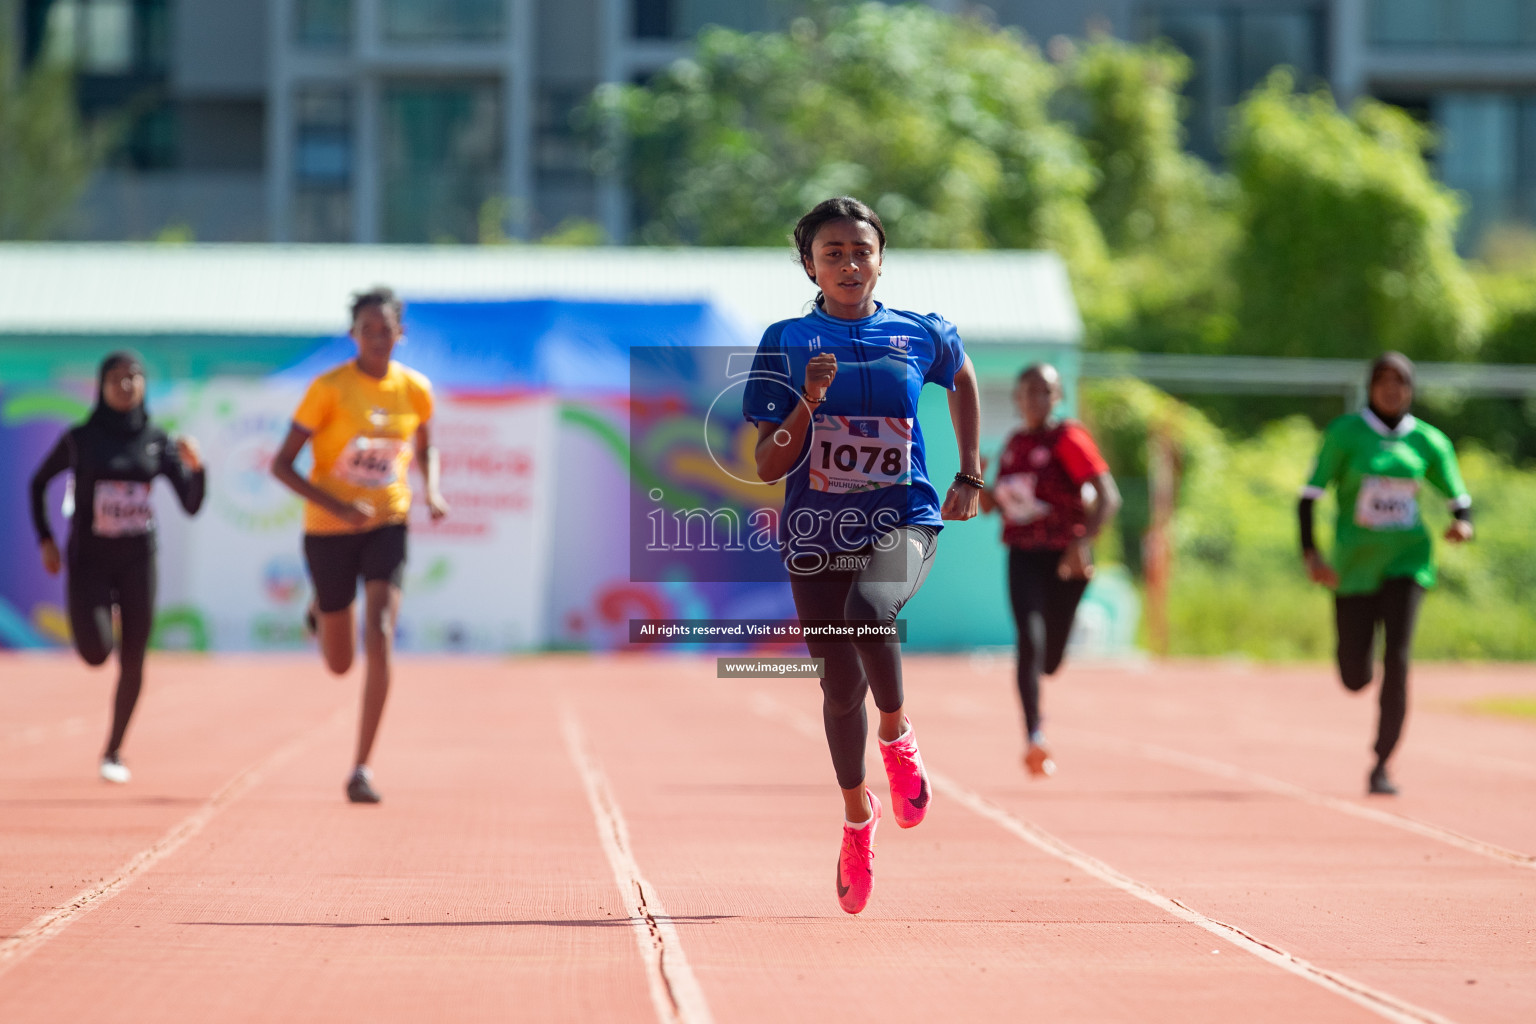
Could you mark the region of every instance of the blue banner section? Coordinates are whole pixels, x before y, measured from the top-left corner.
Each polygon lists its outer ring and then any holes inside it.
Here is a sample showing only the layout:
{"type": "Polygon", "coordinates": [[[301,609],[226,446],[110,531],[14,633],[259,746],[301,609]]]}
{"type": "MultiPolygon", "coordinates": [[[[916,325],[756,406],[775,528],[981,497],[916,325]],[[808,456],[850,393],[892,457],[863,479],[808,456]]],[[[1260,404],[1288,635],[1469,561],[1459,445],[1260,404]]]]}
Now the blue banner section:
{"type": "MultiPolygon", "coordinates": [[[[640,347],[689,349],[718,346],[755,346],[758,339],[726,319],[708,303],[674,303],[664,304],[551,300],[497,302],[407,302],[404,319],[405,339],[396,358],[429,377],[436,387],[453,389],[508,388],[549,389],[563,395],[628,392],[630,384],[630,349],[640,347]]],[[[306,380],[354,356],[354,343],[345,336],[330,339],[278,374],[280,378],[306,380]]]]}

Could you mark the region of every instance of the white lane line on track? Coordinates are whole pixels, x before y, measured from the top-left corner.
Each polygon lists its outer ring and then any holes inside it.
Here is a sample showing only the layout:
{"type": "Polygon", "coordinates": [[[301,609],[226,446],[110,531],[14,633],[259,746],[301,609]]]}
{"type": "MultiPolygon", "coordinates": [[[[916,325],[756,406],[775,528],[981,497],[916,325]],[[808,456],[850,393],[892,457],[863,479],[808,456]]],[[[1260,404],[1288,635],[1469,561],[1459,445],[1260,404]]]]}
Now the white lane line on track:
{"type": "Polygon", "coordinates": [[[593,813],[598,834],[627,914],[633,925],[633,934],[645,966],[653,1006],[661,1024],[710,1024],[713,1020],[708,1004],[684,953],[680,937],[655,888],[644,878],[632,853],[625,820],[605,776],[589,749],[573,710],[567,706],[561,709],[562,729],[569,755],[582,781],[593,813]]]}
{"type": "Polygon", "coordinates": [[[1399,829],[1511,865],[1536,870],[1536,856],[1483,841],[1443,827],[1388,811],[1315,792],[1295,784],[1214,759],[1148,743],[1123,739],[1112,735],[1072,728],[1063,732],[1070,737],[1080,737],[1105,750],[1131,755],[1235,782],[1375,823],[1399,829]]]}
{"type": "Polygon", "coordinates": [[[224,809],[236,801],[291,759],[321,733],[344,722],[350,713],[350,706],[342,706],[319,724],[307,730],[263,759],[245,768],[222,786],[195,812],[174,826],[152,845],[137,854],[101,884],[78,893],[68,901],[43,914],[0,942],[0,975],[4,973],[91,910],[122,892],[134,879],[174,853],[198,833],[224,809]]]}
{"type": "MultiPolygon", "coordinates": [[[[929,776],[939,790],[969,810],[1030,845],[1166,913],[1206,931],[1265,962],[1341,996],[1396,1024],[1455,1024],[1450,1019],[1370,987],[1337,972],[1313,964],[1253,936],[1239,928],[1207,916],[1159,892],[1074,847],[1031,822],[1017,816],[928,765],[929,776]]],[[[779,722],[810,738],[821,738],[822,732],[815,721],[758,691],[751,696],[751,708],[762,716],[779,722]]]]}

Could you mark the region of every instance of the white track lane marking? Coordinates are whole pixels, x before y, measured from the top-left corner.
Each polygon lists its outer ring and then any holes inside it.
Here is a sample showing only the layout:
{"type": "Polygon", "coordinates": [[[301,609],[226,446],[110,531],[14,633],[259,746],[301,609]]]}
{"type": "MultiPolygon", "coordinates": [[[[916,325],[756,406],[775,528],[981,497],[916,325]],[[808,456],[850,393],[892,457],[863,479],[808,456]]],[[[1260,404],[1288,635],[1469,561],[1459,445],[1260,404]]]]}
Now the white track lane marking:
{"type": "Polygon", "coordinates": [[[569,755],[584,785],[604,853],[607,858],[627,914],[633,925],[633,934],[645,966],[653,1006],[661,1024],[711,1024],[713,1019],[708,1004],[687,960],[677,931],[654,887],[644,878],[632,853],[626,823],[599,764],[590,753],[576,716],[569,707],[561,708],[562,729],[569,755]]]}
{"type": "Polygon", "coordinates": [[[260,761],[244,769],[227,782],[196,811],[173,827],[151,846],[138,853],[103,883],[78,893],[67,902],[43,914],[0,942],[0,975],[4,973],[91,910],[122,892],[134,879],[174,853],[198,833],[224,809],[244,795],[292,758],[321,733],[344,722],[351,708],[343,705],[319,724],[306,731],[260,761]]]}
{"type": "MultiPolygon", "coordinates": [[[[1396,1024],[1455,1024],[1450,1019],[1370,987],[1337,972],[1323,968],[1254,937],[1239,928],[1207,916],[1159,892],[1074,847],[1031,822],[1017,816],[928,765],[929,776],[938,789],[969,810],[1030,845],[1170,915],[1202,929],[1269,964],[1304,979],[1353,1002],[1396,1024]]],[[[751,695],[751,706],[758,715],[780,722],[808,737],[819,739],[823,734],[815,721],[760,692],[751,695]]]]}
{"type": "Polygon", "coordinates": [[[1536,856],[1483,841],[1443,827],[1377,808],[1361,805],[1306,789],[1298,785],[1224,762],[1148,743],[1123,739],[1111,735],[1071,728],[1063,731],[1070,737],[1080,737],[1103,749],[1135,756],[1239,783],[1372,822],[1399,829],[1504,863],[1536,870],[1536,856]]]}

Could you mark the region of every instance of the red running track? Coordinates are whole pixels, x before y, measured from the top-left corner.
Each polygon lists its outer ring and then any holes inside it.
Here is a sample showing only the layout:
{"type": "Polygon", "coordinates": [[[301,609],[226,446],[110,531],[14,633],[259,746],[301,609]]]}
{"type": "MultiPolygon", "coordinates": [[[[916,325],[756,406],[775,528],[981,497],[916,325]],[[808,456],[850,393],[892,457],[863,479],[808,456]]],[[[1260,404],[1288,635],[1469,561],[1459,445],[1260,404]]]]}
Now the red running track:
{"type": "Polygon", "coordinates": [[[64,657],[0,656],[0,1022],[56,1022],[543,1020],[668,1021],[1279,1021],[1532,1022],[1536,1008],[1536,724],[1470,715],[1463,705],[1477,695],[1536,694],[1527,668],[1428,666],[1416,670],[1410,726],[1395,767],[1405,795],[1387,802],[1362,797],[1374,702],[1345,694],[1322,667],[1274,670],[1208,663],[1147,668],[1069,666],[1044,698],[1060,772],[1045,782],[1024,778],[1010,661],[986,656],[907,659],[908,705],[938,787],[928,820],[917,829],[880,828],[873,902],[857,919],[837,909],[833,877],[841,807],[819,730],[819,696],[812,681],[716,680],[712,659],[650,657],[403,660],[374,765],[384,804],[357,808],[343,801],[359,678],[331,679],[313,658],[156,657],[125,754],[135,781],[117,788],[94,777],[112,677],[64,657]]]}

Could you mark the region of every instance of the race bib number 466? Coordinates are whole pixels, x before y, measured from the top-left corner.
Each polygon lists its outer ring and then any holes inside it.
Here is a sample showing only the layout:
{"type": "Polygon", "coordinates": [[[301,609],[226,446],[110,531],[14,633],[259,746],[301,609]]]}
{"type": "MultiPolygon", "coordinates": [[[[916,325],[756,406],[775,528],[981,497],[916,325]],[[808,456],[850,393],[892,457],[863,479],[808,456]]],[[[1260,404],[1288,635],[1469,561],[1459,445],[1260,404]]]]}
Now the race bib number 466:
{"type": "Polygon", "coordinates": [[[1366,477],[1362,482],[1356,503],[1354,517],[1356,525],[1375,530],[1404,530],[1416,527],[1419,517],[1416,495],[1419,485],[1417,479],[1386,477],[1366,477]]]}
{"type": "Polygon", "coordinates": [[[911,482],[911,456],[913,420],[908,418],[837,416],[817,414],[815,421],[809,460],[809,482],[812,490],[834,493],[849,493],[872,490],[911,482]]]}
{"type": "Polygon", "coordinates": [[[150,483],[109,480],[99,480],[94,484],[92,531],[94,535],[104,537],[118,537],[144,535],[153,529],[153,514],[150,498],[150,483]]]}
{"type": "Polygon", "coordinates": [[[357,487],[373,489],[387,487],[402,479],[410,457],[410,452],[407,440],[396,438],[355,437],[346,447],[336,462],[333,472],[341,479],[357,487]]]}

